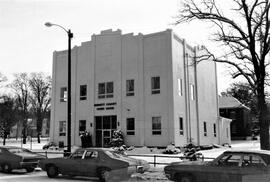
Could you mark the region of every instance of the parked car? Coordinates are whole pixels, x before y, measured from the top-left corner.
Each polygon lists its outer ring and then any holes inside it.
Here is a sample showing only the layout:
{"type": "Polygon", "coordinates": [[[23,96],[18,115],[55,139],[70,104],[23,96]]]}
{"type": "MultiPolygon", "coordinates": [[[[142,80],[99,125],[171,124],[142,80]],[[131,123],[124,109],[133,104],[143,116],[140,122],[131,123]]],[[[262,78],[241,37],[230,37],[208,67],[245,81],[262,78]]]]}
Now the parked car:
{"type": "Polygon", "coordinates": [[[0,164],[2,171],[6,172],[6,173],[10,172],[14,169],[26,169],[27,172],[32,172],[37,167],[38,163],[38,161],[46,158],[45,156],[38,154],[26,149],[17,147],[9,146],[1,146],[0,149],[0,164]]]}
{"type": "Polygon", "coordinates": [[[58,149],[58,146],[53,142],[49,142],[42,147],[44,151],[45,150],[50,149],[50,148],[54,149],[58,149]]]}
{"type": "Polygon", "coordinates": [[[212,161],[204,162],[205,161],[174,162],[164,168],[165,175],[168,179],[179,182],[217,182],[215,181],[224,182],[238,182],[247,181],[251,182],[258,181],[258,182],[269,181],[270,177],[270,151],[265,151],[262,150],[258,151],[227,151],[222,154],[216,158],[212,161]]]}
{"type": "Polygon", "coordinates": [[[144,172],[147,168],[148,163],[146,161],[134,159],[126,156],[120,155],[115,151],[111,149],[99,148],[81,148],[83,149],[78,149],[72,154],[68,157],[60,158],[45,159],[40,161],[40,167],[47,172],[48,177],[52,178],[58,176],[58,174],[73,176],[81,176],[98,177],[102,181],[106,181],[108,175],[111,177],[115,176],[128,177],[132,174],[138,172],[144,172]]]}

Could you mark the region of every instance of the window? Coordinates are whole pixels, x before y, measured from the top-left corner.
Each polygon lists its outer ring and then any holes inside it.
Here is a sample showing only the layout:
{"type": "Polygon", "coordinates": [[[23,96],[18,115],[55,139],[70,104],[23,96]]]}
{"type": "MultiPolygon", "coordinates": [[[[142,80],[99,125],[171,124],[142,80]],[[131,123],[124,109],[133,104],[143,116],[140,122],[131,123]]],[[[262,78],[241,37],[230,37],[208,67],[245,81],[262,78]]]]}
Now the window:
{"type": "Polygon", "coordinates": [[[85,151],[81,150],[82,151],[78,151],[74,153],[73,153],[71,158],[74,159],[82,159],[83,155],[85,151]]]}
{"type": "Polygon", "coordinates": [[[159,94],[160,92],[160,77],[152,77],[151,80],[151,90],[152,94],[159,94]]]}
{"type": "Polygon", "coordinates": [[[66,136],[66,121],[59,121],[59,136],[66,136]]]}
{"type": "Polygon", "coordinates": [[[112,98],[113,96],[113,82],[107,82],[105,83],[99,83],[98,86],[98,98],[112,98]]]}
{"type": "Polygon", "coordinates": [[[204,136],[207,136],[207,123],[205,122],[203,122],[204,134],[204,136]]]}
{"type": "Polygon", "coordinates": [[[127,130],[127,135],[135,135],[135,118],[127,118],[127,124],[126,122],[127,126],[126,124],[127,130]]]}
{"type": "Polygon", "coordinates": [[[94,159],[98,158],[98,152],[96,151],[87,151],[85,154],[84,159],[94,159]]]}
{"type": "Polygon", "coordinates": [[[160,116],[158,117],[152,117],[152,135],[161,135],[161,117],[160,116]]]}
{"type": "Polygon", "coordinates": [[[178,78],[177,82],[178,80],[178,95],[181,96],[183,95],[182,90],[182,79],[178,78]]]}
{"type": "Polygon", "coordinates": [[[67,87],[61,87],[60,90],[60,102],[66,102],[67,100],[67,87]]]}
{"type": "Polygon", "coordinates": [[[216,124],[214,122],[213,126],[214,136],[215,138],[217,136],[216,129],[216,124]]]}
{"type": "Polygon", "coordinates": [[[191,100],[195,100],[195,95],[194,88],[194,84],[190,84],[190,98],[191,100]]]}
{"type": "Polygon", "coordinates": [[[86,120],[80,120],[79,123],[79,135],[80,135],[86,131],[86,120]]]}
{"type": "Polygon", "coordinates": [[[183,118],[181,117],[179,117],[179,127],[180,135],[184,135],[183,122],[183,118]]]}
{"type": "Polygon", "coordinates": [[[86,100],[87,98],[87,85],[80,85],[80,100],[86,100]]]}
{"type": "Polygon", "coordinates": [[[129,79],[131,80],[126,80],[126,96],[134,96],[134,79],[129,79]]]}

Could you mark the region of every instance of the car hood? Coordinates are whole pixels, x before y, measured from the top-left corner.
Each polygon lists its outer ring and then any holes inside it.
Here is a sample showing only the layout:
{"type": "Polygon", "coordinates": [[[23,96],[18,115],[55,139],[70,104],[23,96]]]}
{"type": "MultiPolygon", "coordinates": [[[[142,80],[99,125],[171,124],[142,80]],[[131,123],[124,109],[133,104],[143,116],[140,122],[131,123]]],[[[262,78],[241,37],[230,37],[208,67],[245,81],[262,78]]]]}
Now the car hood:
{"type": "Polygon", "coordinates": [[[129,163],[130,166],[135,166],[139,165],[139,161],[136,159],[126,156],[122,156],[116,159],[119,160],[124,161],[128,163],[129,163]]]}
{"type": "Polygon", "coordinates": [[[15,155],[25,158],[35,158],[40,159],[47,158],[45,156],[38,154],[36,154],[32,153],[34,154],[28,153],[16,153],[15,155]]]}

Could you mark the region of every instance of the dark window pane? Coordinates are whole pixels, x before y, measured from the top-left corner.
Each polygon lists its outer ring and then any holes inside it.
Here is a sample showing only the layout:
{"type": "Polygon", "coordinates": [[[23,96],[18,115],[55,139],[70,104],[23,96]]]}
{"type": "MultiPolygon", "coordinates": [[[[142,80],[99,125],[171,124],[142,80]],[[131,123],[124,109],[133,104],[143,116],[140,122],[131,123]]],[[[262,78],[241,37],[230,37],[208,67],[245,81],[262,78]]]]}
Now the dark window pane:
{"type": "Polygon", "coordinates": [[[127,118],[127,130],[134,130],[135,128],[135,119],[133,118],[127,118]]]}
{"type": "Polygon", "coordinates": [[[113,116],[111,117],[112,121],[112,129],[117,129],[117,117],[115,116],[113,116]]]}
{"type": "Polygon", "coordinates": [[[105,94],[105,83],[99,83],[98,86],[98,94],[105,94]]]}
{"type": "Polygon", "coordinates": [[[80,100],[86,100],[87,96],[87,85],[81,85],[80,88],[80,100]]]}
{"type": "Polygon", "coordinates": [[[154,89],[160,89],[160,77],[152,77],[151,82],[151,88],[154,89]]]}
{"type": "Polygon", "coordinates": [[[79,132],[81,133],[85,131],[86,131],[86,120],[80,120],[79,123],[79,132]]]}
{"type": "Polygon", "coordinates": [[[100,116],[96,116],[95,119],[96,125],[96,129],[102,129],[102,117],[100,116]]]}
{"type": "Polygon", "coordinates": [[[107,89],[106,87],[107,94],[112,93],[113,93],[113,82],[107,82],[107,89]]]}
{"type": "Polygon", "coordinates": [[[111,125],[110,127],[110,116],[104,116],[103,119],[103,129],[110,129],[111,125]]]}
{"type": "Polygon", "coordinates": [[[60,88],[60,102],[66,102],[67,100],[67,87],[64,87],[60,88]]]}

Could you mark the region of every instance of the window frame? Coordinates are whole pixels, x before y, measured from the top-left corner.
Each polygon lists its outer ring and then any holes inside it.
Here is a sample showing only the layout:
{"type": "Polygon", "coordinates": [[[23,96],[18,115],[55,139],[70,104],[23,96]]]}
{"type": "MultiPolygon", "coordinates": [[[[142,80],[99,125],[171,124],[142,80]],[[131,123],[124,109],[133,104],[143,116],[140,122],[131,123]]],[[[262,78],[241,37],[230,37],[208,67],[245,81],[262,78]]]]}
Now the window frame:
{"type": "Polygon", "coordinates": [[[61,87],[60,90],[60,102],[67,102],[67,93],[68,95],[67,91],[67,87],[61,87]]]}
{"type": "Polygon", "coordinates": [[[111,80],[110,82],[104,82],[98,83],[98,99],[113,98],[114,96],[114,84],[111,80]]]}
{"type": "Polygon", "coordinates": [[[86,130],[86,120],[79,120],[79,135],[83,134],[86,130]],[[84,130],[81,130],[82,126],[83,128],[82,123],[84,123],[84,130]]]}
{"type": "Polygon", "coordinates": [[[183,117],[179,117],[179,133],[182,137],[184,134],[184,126],[183,117]]]}
{"type": "Polygon", "coordinates": [[[130,118],[132,117],[126,119],[126,134],[129,135],[135,135],[135,118],[130,118]],[[129,127],[129,126],[134,126],[130,128],[132,128],[131,130],[129,127]],[[134,123],[130,125],[130,122],[132,122],[134,123]]]}
{"type": "Polygon", "coordinates": [[[59,121],[59,136],[66,136],[67,129],[67,125],[66,121],[59,121]]]}
{"type": "Polygon", "coordinates": [[[161,88],[160,83],[160,76],[153,76],[155,77],[151,77],[151,93],[152,95],[156,94],[160,94],[161,91],[160,86],[161,88]]]}
{"type": "Polygon", "coordinates": [[[87,100],[87,85],[86,84],[84,85],[80,85],[80,100],[87,100]]]}
{"type": "Polygon", "coordinates": [[[134,79],[129,79],[127,80],[126,81],[126,96],[134,96],[135,94],[135,83],[134,79]]]}
{"type": "Polygon", "coordinates": [[[161,120],[161,116],[153,116],[152,119],[152,135],[162,135],[162,127],[161,120]],[[153,123],[155,122],[157,121],[157,123],[153,123]]]}
{"type": "Polygon", "coordinates": [[[203,123],[203,131],[205,138],[207,135],[207,124],[205,120],[203,123]]]}

